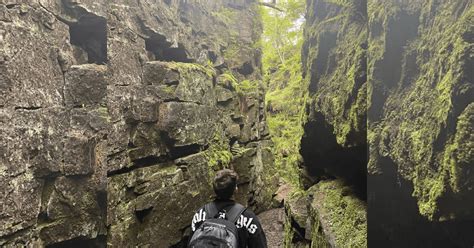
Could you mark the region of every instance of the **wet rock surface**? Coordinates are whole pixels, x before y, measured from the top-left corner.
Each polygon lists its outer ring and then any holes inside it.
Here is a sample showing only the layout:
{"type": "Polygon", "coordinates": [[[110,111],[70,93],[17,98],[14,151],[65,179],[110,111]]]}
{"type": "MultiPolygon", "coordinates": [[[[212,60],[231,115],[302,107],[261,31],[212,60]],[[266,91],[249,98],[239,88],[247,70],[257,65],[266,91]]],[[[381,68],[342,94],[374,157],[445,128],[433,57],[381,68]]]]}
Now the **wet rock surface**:
{"type": "Polygon", "coordinates": [[[473,49],[472,30],[473,7],[471,1],[434,1],[427,4],[421,1],[381,4],[377,1],[368,1],[369,53],[368,59],[370,84],[369,92],[370,98],[368,109],[368,137],[370,150],[368,167],[369,209],[369,234],[369,246],[392,242],[394,246],[420,246],[443,247],[448,246],[469,247],[474,245],[474,239],[467,231],[474,227],[473,204],[473,174],[467,172],[473,163],[473,155],[465,149],[472,145],[473,137],[467,134],[467,122],[472,127],[472,57],[473,49]],[[405,230],[417,230],[412,233],[405,230]]]}
{"type": "Polygon", "coordinates": [[[0,131],[0,189],[0,246],[27,246],[70,247],[82,245],[92,247],[129,246],[179,247],[186,242],[187,229],[194,211],[212,197],[211,180],[216,169],[230,167],[241,172],[239,201],[259,212],[270,209],[277,182],[264,114],[263,91],[259,85],[260,75],[259,52],[252,46],[258,40],[260,22],[253,1],[149,1],[137,3],[126,1],[95,1],[44,0],[36,2],[10,1],[0,3],[0,81],[0,131]],[[245,79],[256,86],[243,91],[238,85],[245,79]]]}

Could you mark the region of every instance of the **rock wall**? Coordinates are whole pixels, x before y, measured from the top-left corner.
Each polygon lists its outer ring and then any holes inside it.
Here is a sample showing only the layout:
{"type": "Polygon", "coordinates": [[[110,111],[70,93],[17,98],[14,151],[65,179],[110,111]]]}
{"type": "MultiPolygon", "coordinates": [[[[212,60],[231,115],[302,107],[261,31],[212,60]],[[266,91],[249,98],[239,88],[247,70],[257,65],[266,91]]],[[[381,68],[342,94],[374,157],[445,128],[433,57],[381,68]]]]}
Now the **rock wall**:
{"type": "Polygon", "coordinates": [[[306,108],[307,120],[304,126],[304,134],[301,141],[301,153],[303,160],[305,192],[296,195],[286,203],[288,218],[287,224],[292,226],[287,234],[286,247],[367,247],[366,165],[367,161],[366,116],[367,86],[367,24],[367,10],[365,1],[306,0],[307,8],[302,55],[304,78],[308,80],[310,100],[306,108]]]}
{"type": "MultiPolygon", "coordinates": [[[[368,172],[368,246],[410,247],[427,246],[472,246],[474,241],[469,232],[474,226],[472,215],[473,203],[472,109],[473,91],[472,83],[473,53],[473,2],[468,0],[434,1],[359,1],[309,0],[303,52],[303,66],[310,84],[309,90],[313,100],[308,107],[308,120],[302,142],[301,151],[308,174],[307,187],[325,178],[340,178],[355,189],[360,188],[366,164],[368,172]],[[366,154],[370,157],[367,163],[366,154]]],[[[359,189],[358,197],[364,199],[364,193],[359,189]]]]}
{"type": "Polygon", "coordinates": [[[365,195],[366,185],[366,160],[367,146],[366,135],[367,65],[366,57],[367,41],[366,8],[365,1],[316,1],[307,1],[306,25],[304,33],[305,41],[302,52],[304,76],[309,82],[309,90],[311,99],[307,107],[308,120],[305,125],[305,133],[301,142],[301,153],[304,159],[305,166],[311,177],[323,174],[327,174],[343,178],[358,189],[361,195],[365,195]]]}
{"type": "Polygon", "coordinates": [[[369,244],[379,244],[390,241],[396,246],[414,245],[431,246],[450,246],[469,247],[474,243],[470,230],[474,227],[473,214],[474,194],[473,189],[474,177],[472,173],[473,157],[472,151],[474,138],[472,134],[473,118],[473,59],[474,9],[473,2],[468,0],[446,1],[368,1],[369,49],[368,63],[369,89],[369,104],[368,111],[370,158],[368,167],[369,177],[369,234],[369,244]]]}
{"type": "Polygon", "coordinates": [[[262,27],[253,1],[236,0],[216,1],[180,0],[150,1],[104,1],[44,0],[37,1],[1,0],[0,5],[0,88],[2,92],[0,99],[0,187],[2,191],[0,209],[0,246],[86,246],[90,247],[129,246],[181,247],[194,211],[212,196],[210,184],[215,170],[226,167],[234,168],[240,175],[238,200],[258,212],[270,207],[277,180],[274,170],[264,111],[263,90],[260,86],[260,53],[255,45],[262,27]]]}

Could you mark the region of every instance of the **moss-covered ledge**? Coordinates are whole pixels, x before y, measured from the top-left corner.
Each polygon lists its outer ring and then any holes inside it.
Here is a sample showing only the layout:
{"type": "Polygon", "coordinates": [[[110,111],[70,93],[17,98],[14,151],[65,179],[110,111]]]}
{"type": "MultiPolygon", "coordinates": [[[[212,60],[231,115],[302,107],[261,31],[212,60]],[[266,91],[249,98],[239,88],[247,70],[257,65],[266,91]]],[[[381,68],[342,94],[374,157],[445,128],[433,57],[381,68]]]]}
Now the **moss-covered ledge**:
{"type": "Polygon", "coordinates": [[[312,247],[346,247],[367,247],[367,208],[366,203],[354,196],[349,187],[345,185],[343,181],[339,180],[322,181],[308,189],[309,205],[309,216],[311,223],[311,230],[305,230],[311,233],[312,247]]]}

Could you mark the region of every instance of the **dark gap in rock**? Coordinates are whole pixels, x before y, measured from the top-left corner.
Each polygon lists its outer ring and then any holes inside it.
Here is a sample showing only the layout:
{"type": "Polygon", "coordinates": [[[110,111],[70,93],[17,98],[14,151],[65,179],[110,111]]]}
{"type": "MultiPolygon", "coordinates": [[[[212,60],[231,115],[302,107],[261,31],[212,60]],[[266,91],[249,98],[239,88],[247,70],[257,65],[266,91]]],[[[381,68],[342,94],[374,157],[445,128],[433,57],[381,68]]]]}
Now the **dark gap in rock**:
{"type": "Polygon", "coordinates": [[[445,127],[440,129],[440,133],[435,141],[433,146],[435,151],[441,152],[444,150],[448,140],[450,136],[454,135],[456,133],[458,118],[469,104],[472,103],[472,97],[474,94],[474,86],[468,85],[471,79],[474,78],[474,70],[470,69],[474,67],[474,59],[470,56],[465,56],[464,60],[463,69],[462,71],[465,72],[462,79],[460,84],[455,84],[454,88],[451,94],[452,104],[452,108],[448,115],[446,125],[445,127]]]}
{"type": "Polygon", "coordinates": [[[141,224],[142,223],[144,222],[146,217],[152,212],[153,208],[154,207],[149,207],[149,208],[141,210],[135,210],[135,215],[141,224]]]}
{"type": "Polygon", "coordinates": [[[132,141],[129,141],[128,143],[128,147],[131,148],[136,148],[139,147],[135,145],[135,143],[134,145],[132,141]]]}
{"type": "Polygon", "coordinates": [[[215,52],[212,51],[208,51],[208,56],[212,63],[215,63],[216,62],[218,57],[215,52]]]}
{"type": "Polygon", "coordinates": [[[335,177],[343,179],[352,189],[355,195],[362,200],[367,200],[367,189],[366,185],[367,181],[367,147],[366,143],[345,147],[343,147],[337,143],[335,135],[333,133],[333,127],[326,121],[321,113],[315,112],[311,116],[309,121],[305,124],[304,129],[305,132],[302,138],[300,152],[304,161],[304,168],[312,182],[317,182],[323,177],[335,177]]]}
{"type": "Polygon", "coordinates": [[[294,232],[294,234],[292,238],[292,244],[298,243],[299,242],[303,242],[307,241],[305,238],[306,233],[306,229],[305,228],[300,226],[297,222],[292,216],[288,214],[287,210],[285,208],[286,215],[288,219],[288,217],[290,218],[290,222],[292,229],[294,232]]]}
{"type": "MultiPolygon", "coordinates": [[[[217,78],[214,74],[212,77],[213,87],[216,87],[217,85],[217,78]]],[[[216,72],[221,73],[219,68],[215,67],[217,70],[216,72]]],[[[218,73],[217,75],[219,75],[218,73]]]]}
{"type": "Polygon", "coordinates": [[[72,108],[75,109],[83,109],[84,107],[84,105],[80,104],[82,105],[73,105],[72,108]]]}
{"type": "Polygon", "coordinates": [[[229,140],[229,146],[232,147],[235,143],[235,141],[236,143],[238,139],[235,137],[231,137],[229,140]]]}
{"type": "Polygon", "coordinates": [[[375,22],[369,22],[369,35],[370,39],[375,39],[375,38],[380,36],[381,35],[383,31],[383,27],[382,23],[373,21],[375,22]]]}
{"type": "Polygon", "coordinates": [[[189,25],[190,23],[190,22],[186,17],[182,16],[180,16],[180,21],[184,23],[189,25]]]}
{"type": "Polygon", "coordinates": [[[99,190],[96,195],[96,199],[98,203],[100,209],[101,215],[100,217],[103,219],[106,219],[107,213],[107,193],[106,189],[102,190],[99,190]]]}
{"type": "Polygon", "coordinates": [[[38,215],[37,218],[38,223],[45,223],[49,221],[49,220],[48,216],[46,212],[41,211],[38,215]]]}
{"type": "Polygon", "coordinates": [[[226,107],[230,105],[232,103],[233,99],[227,99],[229,100],[222,101],[218,101],[217,104],[219,106],[226,107]]]}
{"type": "Polygon", "coordinates": [[[198,153],[204,149],[208,148],[207,147],[196,144],[192,144],[183,146],[176,146],[176,141],[170,138],[167,132],[161,132],[160,136],[168,148],[169,150],[170,155],[170,159],[174,160],[180,158],[188,156],[194,154],[198,153]]]}
{"type": "Polygon", "coordinates": [[[193,144],[191,145],[184,146],[178,147],[172,147],[170,150],[171,158],[174,159],[175,159],[188,156],[194,154],[199,153],[202,149],[203,148],[199,145],[197,144],[193,144]]]}
{"type": "Polygon", "coordinates": [[[12,4],[7,4],[5,5],[7,9],[10,9],[15,8],[13,7],[20,5],[18,3],[14,3],[12,4]]]}
{"type": "Polygon", "coordinates": [[[26,107],[20,106],[14,107],[15,110],[25,110],[29,111],[42,109],[42,107],[40,106],[30,106],[26,107]]]}
{"type": "Polygon", "coordinates": [[[54,186],[57,176],[59,176],[59,173],[55,174],[51,174],[46,176],[42,178],[44,180],[42,189],[40,207],[40,212],[38,215],[38,223],[44,223],[49,221],[49,218],[47,214],[47,205],[50,198],[54,190],[54,186]]]}
{"type": "Polygon", "coordinates": [[[254,72],[254,69],[251,63],[252,62],[245,62],[241,67],[237,68],[237,70],[240,74],[245,76],[250,75],[254,72]]]}
{"type": "Polygon", "coordinates": [[[199,105],[201,105],[197,102],[193,101],[180,100],[180,99],[176,97],[177,98],[171,98],[165,99],[164,98],[163,103],[171,102],[186,103],[195,103],[199,105]]]}
{"type": "Polygon", "coordinates": [[[311,78],[309,88],[310,93],[315,93],[317,89],[317,86],[322,75],[326,75],[329,70],[334,69],[329,67],[330,55],[331,50],[336,46],[337,38],[337,33],[333,32],[325,32],[319,34],[317,46],[317,54],[316,58],[312,62],[310,71],[311,73],[311,78]]]}
{"type": "Polygon", "coordinates": [[[170,161],[168,156],[163,156],[159,157],[155,156],[149,156],[144,158],[133,161],[133,165],[116,170],[107,172],[107,177],[111,177],[117,175],[125,174],[137,169],[156,165],[160,165],[167,166],[166,162],[170,161]]]}
{"type": "Polygon", "coordinates": [[[412,50],[409,50],[404,56],[402,68],[403,68],[401,73],[402,73],[400,81],[400,86],[398,86],[402,89],[411,85],[414,80],[416,80],[416,75],[419,75],[419,68],[417,65],[416,60],[417,58],[416,51],[412,50]]]}
{"type": "Polygon", "coordinates": [[[165,157],[160,157],[152,155],[132,161],[134,165],[134,167],[139,168],[146,167],[159,164],[164,162],[168,159],[165,157]]]}
{"type": "Polygon", "coordinates": [[[168,42],[165,36],[155,33],[149,38],[145,39],[145,49],[153,55],[153,56],[150,60],[165,61],[172,62],[170,61],[178,62],[191,63],[195,60],[188,58],[188,52],[180,42],[177,47],[172,47],[172,43],[168,42]]]}
{"type": "Polygon", "coordinates": [[[263,52],[259,49],[257,49],[254,55],[254,60],[256,69],[257,68],[261,68],[262,66],[262,62],[263,52]]]}
{"type": "Polygon", "coordinates": [[[164,0],[164,2],[168,5],[172,4],[171,3],[171,0],[164,0]]]}
{"type": "Polygon", "coordinates": [[[405,47],[409,41],[413,39],[417,36],[419,21],[418,14],[413,14],[411,15],[401,11],[399,18],[390,20],[387,27],[387,32],[385,42],[386,52],[383,59],[379,64],[378,77],[384,84],[391,88],[399,82],[401,78],[403,58],[405,47]]]}
{"type": "MultiPolygon", "coordinates": [[[[401,82],[402,79],[403,65],[413,64],[413,61],[402,61],[405,59],[412,59],[409,55],[407,58],[405,54],[406,46],[418,35],[419,17],[419,13],[409,14],[402,11],[396,19],[389,19],[386,29],[385,45],[386,51],[382,59],[375,62],[373,80],[374,84],[371,98],[373,102],[368,110],[369,121],[378,121],[382,116],[383,108],[387,97],[387,93],[390,89],[395,88],[398,84],[409,83],[407,82],[401,82]]],[[[410,75],[410,70],[404,79],[408,80],[410,75]]],[[[379,31],[380,27],[375,27],[375,31],[379,31]]],[[[411,70],[416,70],[415,67],[411,70]]]]}
{"type": "Polygon", "coordinates": [[[80,237],[60,242],[53,244],[47,245],[44,247],[49,248],[81,248],[85,247],[92,248],[103,248],[107,247],[107,236],[105,235],[100,235],[95,238],[91,239],[84,237],[80,237]]]}
{"type": "Polygon", "coordinates": [[[431,221],[420,215],[419,212],[416,199],[412,197],[413,187],[412,182],[404,179],[397,173],[397,165],[389,158],[380,158],[378,165],[381,169],[381,174],[377,175],[369,175],[367,187],[371,189],[368,194],[368,247],[472,247],[474,244],[474,236],[471,234],[474,229],[474,220],[469,220],[445,221],[441,222],[431,221]]]}
{"type": "MultiPolygon", "coordinates": [[[[107,22],[105,18],[101,17],[91,14],[86,14],[81,17],[77,23],[74,23],[69,26],[70,40],[72,45],[77,46],[83,49],[87,54],[87,63],[104,64],[108,63],[107,54],[107,22]]],[[[76,55],[76,57],[80,57],[80,55],[76,55]]],[[[77,58],[75,59],[82,60],[77,58]]]]}

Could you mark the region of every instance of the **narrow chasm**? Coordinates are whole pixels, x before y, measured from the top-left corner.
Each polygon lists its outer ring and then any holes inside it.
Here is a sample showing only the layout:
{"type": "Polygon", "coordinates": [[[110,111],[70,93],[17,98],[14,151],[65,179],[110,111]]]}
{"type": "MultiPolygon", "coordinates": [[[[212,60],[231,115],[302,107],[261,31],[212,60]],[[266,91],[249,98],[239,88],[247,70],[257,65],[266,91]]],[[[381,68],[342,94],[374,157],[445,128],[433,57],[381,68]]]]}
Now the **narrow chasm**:
{"type": "Polygon", "coordinates": [[[305,189],[324,179],[335,178],[341,178],[346,184],[352,188],[353,192],[361,199],[367,201],[367,144],[363,143],[355,146],[348,147],[344,147],[337,143],[333,128],[325,121],[324,116],[320,113],[315,113],[313,118],[304,125],[304,133],[301,142],[301,153],[303,160],[302,166],[307,173],[308,182],[306,182],[305,189]]]}
{"type": "MultiPolygon", "coordinates": [[[[233,192],[232,199],[246,208],[235,224],[244,236],[265,238],[269,248],[364,247],[474,247],[474,155],[474,105],[473,101],[474,7],[472,0],[392,1],[363,0],[215,0],[110,1],[47,0],[43,1],[0,1],[0,140],[0,247],[137,247],[186,248],[195,230],[208,231],[195,225],[211,215],[201,211],[206,204],[219,198],[214,190],[223,172],[227,191],[233,192]]],[[[248,247],[263,247],[259,242],[248,247]]]]}
{"type": "MultiPolygon", "coordinates": [[[[366,211],[367,190],[366,185],[367,160],[366,119],[364,101],[363,87],[366,83],[366,72],[364,28],[363,23],[353,23],[345,30],[340,28],[343,23],[348,22],[353,11],[337,4],[323,1],[280,1],[281,6],[286,10],[291,6],[299,6],[286,13],[281,13],[273,8],[263,13],[264,27],[263,38],[264,42],[263,57],[264,79],[268,89],[266,95],[268,124],[274,145],[275,162],[280,174],[280,187],[275,196],[284,208],[283,227],[283,240],[280,247],[366,247],[367,226],[366,211]],[[289,41],[283,44],[277,42],[287,37],[295,37],[295,41],[289,41]],[[351,73],[354,77],[342,77],[351,73]],[[355,34],[348,30],[358,30],[355,34]]],[[[355,10],[366,9],[361,6],[356,6],[355,10]]]]}
{"type": "Polygon", "coordinates": [[[76,23],[72,23],[69,27],[70,39],[71,44],[75,47],[75,57],[83,59],[82,63],[106,64],[108,59],[107,58],[107,22],[105,18],[90,14],[86,14],[79,19],[76,23]]]}

